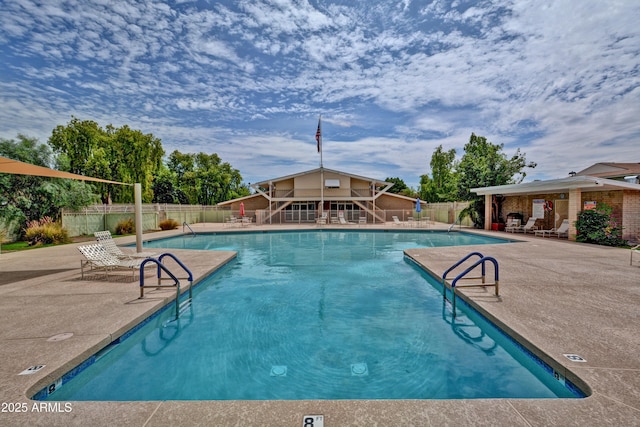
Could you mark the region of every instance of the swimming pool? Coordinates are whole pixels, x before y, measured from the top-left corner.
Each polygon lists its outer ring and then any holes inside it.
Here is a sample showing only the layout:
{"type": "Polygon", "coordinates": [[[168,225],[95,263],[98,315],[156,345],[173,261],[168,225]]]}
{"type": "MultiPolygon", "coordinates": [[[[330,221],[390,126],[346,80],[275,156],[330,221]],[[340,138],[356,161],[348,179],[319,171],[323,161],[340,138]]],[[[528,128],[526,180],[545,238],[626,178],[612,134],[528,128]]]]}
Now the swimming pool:
{"type": "Polygon", "coordinates": [[[540,398],[581,397],[579,391],[549,374],[549,368],[522,352],[518,345],[466,306],[460,304],[457,318],[452,318],[449,305],[443,303],[440,284],[402,256],[405,248],[507,242],[466,233],[325,231],[246,233],[227,233],[181,237],[151,242],[147,247],[239,250],[238,259],[197,286],[191,306],[177,321],[172,321],[172,310],[164,310],[121,343],[113,346],[67,376],[48,400],[175,400],[370,399],[540,398]]]}

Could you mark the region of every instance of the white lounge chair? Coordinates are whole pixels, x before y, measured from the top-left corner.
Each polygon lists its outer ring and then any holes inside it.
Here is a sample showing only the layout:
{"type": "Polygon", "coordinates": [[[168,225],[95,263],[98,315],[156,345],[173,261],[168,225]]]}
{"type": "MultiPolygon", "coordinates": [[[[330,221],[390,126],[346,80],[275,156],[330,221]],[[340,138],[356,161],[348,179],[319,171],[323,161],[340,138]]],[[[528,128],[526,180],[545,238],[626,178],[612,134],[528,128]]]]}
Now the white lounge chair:
{"type": "Polygon", "coordinates": [[[328,217],[328,213],[326,212],[322,212],[321,216],[316,220],[316,223],[320,225],[326,225],[328,217]]]}
{"type": "Polygon", "coordinates": [[[403,224],[399,219],[397,216],[392,216],[393,224],[396,225],[402,226],[403,224]]]}
{"type": "Polygon", "coordinates": [[[338,215],[338,217],[339,223],[343,225],[354,224],[353,222],[350,222],[345,219],[344,214],[343,212],[339,212],[338,215]]]}
{"type": "Polygon", "coordinates": [[[155,257],[157,254],[150,252],[130,252],[126,253],[121,250],[116,244],[112,237],[110,231],[101,231],[93,233],[98,243],[102,245],[106,250],[109,253],[120,259],[145,258],[155,257]]]}
{"type": "Polygon", "coordinates": [[[564,219],[558,228],[553,228],[549,230],[535,230],[535,235],[544,237],[549,236],[555,236],[559,238],[562,237],[568,237],[569,223],[569,219],[564,219]]]}
{"type": "Polygon", "coordinates": [[[232,216],[225,221],[225,226],[234,226],[238,223],[238,219],[236,217],[232,216]]]}
{"type": "Polygon", "coordinates": [[[525,233],[525,234],[530,232],[533,233],[537,230],[536,222],[537,218],[531,217],[530,217],[525,225],[517,227],[514,227],[512,232],[520,232],[525,233]]]}
{"type": "Polygon", "coordinates": [[[97,269],[104,270],[107,278],[109,271],[117,269],[128,269],[132,271],[134,276],[136,271],[144,260],[142,259],[120,259],[108,252],[105,247],[100,244],[93,244],[89,245],[79,246],[78,249],[86,259],[81,261],[81,277],[84,278],[84,269],[87,265],[92,269],[97,269]]]}
{"type": "Polygon", "coordinates": [[[514,218],[510,219],[509,219],[505,227],[505,231],[508,232],[514,232],[515,229],[520,227],[521,226],[520,221],[520,219],[514,218]]]}

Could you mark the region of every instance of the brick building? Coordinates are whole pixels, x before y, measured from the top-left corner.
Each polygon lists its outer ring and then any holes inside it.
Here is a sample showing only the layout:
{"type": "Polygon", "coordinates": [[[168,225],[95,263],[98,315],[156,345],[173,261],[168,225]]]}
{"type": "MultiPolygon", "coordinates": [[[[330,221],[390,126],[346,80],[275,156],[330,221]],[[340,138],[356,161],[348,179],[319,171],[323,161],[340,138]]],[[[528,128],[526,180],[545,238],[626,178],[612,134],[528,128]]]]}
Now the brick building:
{"type": "Polygon", "coordinates": [[[569,240],[575,240],[576,234],[575,223],[578,213],[585,209],[589,209],[603,203],[613,208],[613,216],[623,229],[623,238],[632,241],[639,241],[640,234],[640,163],[598,163],[577,173],[571,173],[568,178],[472,189],[477,194],[485,196],[485,218],[492,218],[485,222],[485,229],[491,229],[493,223],[504,221],[509,217],[519,217],[526,221],[533,216],[537,218],[536,225],[543,229],[557,228],[564,219],[570,219],[569,240]],[[500,213],[496,208],[498,198],[501,202],[500,213]]]}

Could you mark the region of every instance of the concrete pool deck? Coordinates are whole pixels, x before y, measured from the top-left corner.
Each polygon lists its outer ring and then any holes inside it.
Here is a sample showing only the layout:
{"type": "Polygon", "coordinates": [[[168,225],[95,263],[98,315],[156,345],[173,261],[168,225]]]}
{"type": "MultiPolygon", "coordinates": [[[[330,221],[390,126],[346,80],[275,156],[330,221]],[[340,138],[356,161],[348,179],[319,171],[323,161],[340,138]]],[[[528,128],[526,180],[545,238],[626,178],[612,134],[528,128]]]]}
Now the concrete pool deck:
{"type": "MultiPolygon", "coordinates": [[[[477,233],[497,237],[517,239],[519,243],[407,250],[408,255],[438,276],[460,258],[475,249],[498,260],[500,267],[500,298],[493,296],[493,288],[463,290],[469,300],[514,334],[542,351],[557,371],[582,379],[592,393],[585,399],[390,400],[292,401],[168,401],[120,402],[35,402],[28,398],[168,302],[176,291],[147,289],[145,299],[139,300],[138,280],[126,272],[114,272],[108,282],[95,272],[80,280],[78,244],[0,254],[0,393],[1,399],[0,426],[40,425],[205,426],[302,426],[304,415],[324,415],[324,426],[439,426],[443,425],[532,426],[640,426],[640,266],[629,266],[629,250],[581,244],[557,239],[472,230],[477,233]],[[35,364],[46,366],[32,375],[17,375],[35,364]],[[579,354],[586,362],[571,361],[562,354],[579,354]]],[[[193,270],[196,281],[233,257],[234,252],[171,250],[193,270]]],[[[278,230],[286,227],[271,226],[228,229],[219,224],[194,224],[194,231],[232,231],[278,230]]],[[[145,239],[181,234],[181,230],[144,234],[145,239]]],[[[134,237],[117,238],[118,245],[133,242],[134,237]]],[[[361,227],[400,230],[394,225],[361,227]]],[[[286,228],[316,229],[316,225],[286,228]]],[[[148,271],[149,281],[155,280],[153,270],[148,271]]],[[[441,223],[429,229],[447,227],[441,223]]]]}

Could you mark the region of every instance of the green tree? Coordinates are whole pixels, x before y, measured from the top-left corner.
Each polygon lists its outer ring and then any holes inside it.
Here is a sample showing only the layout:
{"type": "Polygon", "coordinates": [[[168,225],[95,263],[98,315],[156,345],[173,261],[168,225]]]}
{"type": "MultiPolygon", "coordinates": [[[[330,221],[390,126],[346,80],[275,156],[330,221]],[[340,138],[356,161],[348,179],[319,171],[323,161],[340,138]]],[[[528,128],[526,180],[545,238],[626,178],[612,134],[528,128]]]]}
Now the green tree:
{"type": "MultiPolygon", "coordinates": [[[[141,183],[142,197],[143,202],[149,203],[153,198],[152,186],[154,177],[161,168],[164,152],[160,139],[156,138],[151,134],[144,134],[140,131],[131,129],[126,125],[117,129],[110,125],[107,128],[106,144],[111,151],[111,166],[115,169],[116,173],[113,180],[130,183],[141,183]]],[[[115,200],[127,203],[133,202],[133,193],[130,188],[119,185],[112,185],[112,191],[115,200]]]]}
{"type": "Polygon", "coordinates": [[[177,173],[170,171],[164,164],[156,176],[153,183],[153,203],[184,204],[189,204],[189,201],[185,193],[177,187],[177,173]]]}
{"type": "Polygon", "coordinates": [[[408,190],[409,188],[406,184],[401,178],[397,177],[388,177],[384,180],[387,182],[392,182],[395,184],[387,191],[390,193],[398,194],[402,194],[402,192],[408,190]]]}
{"type": "Polygon", "coordinates": [[[191,204],[213,205],[217,203],[250,194],[249,189],[242,184],[242,178],[239,171],[226,162],[222,162],[220,157],[216,153],[210,154],[201,153],[195,154],[184,154],[176,150],[170,154],[167,164],[169,170],[175,177],[175,185],[176,189],[186,195],[191,204]]]}
{"type": "MultiPolygon", "coordinates": [[[[39,220],[45,217],[59,218],[60,208],[76,209],[88,205],[96,200],[92,186],[83,182],[68,179],[50,178],[36,176],[22,175],[0,174],[0,221],[19,235],[23,232],[22,228],[27,221],[39,220]]],[[[51,149],[47,145],[38,143],[37,139],[18,134],[18,141],[0,139],[0,155],[10,158],[39,166],[50,167],[53,162],[51,149]]]]}
{"type": "MultiPolygon", "coordinates": [[[[151,134],[144,134],[140,131],[131,129],[126,125],[120,128],[109,125],[104,130],[96,122],[88,120],[82,121],[74,116],[66,126],[59,125],[53,130],[48,142],[55,152],[59,154],[59,167],[63,170],[78,174],[127,183],[141,183],[143,202],[151,202],[153,198],[152,186],[154,177],[161,167],[164,152],[160,140],[151,134]]],[[[114,202],[126,203],[133,201],[133,193],[130,187],[105,183],[95,185],[105,203],[110,196],[114,202]]]]}
{"type": "MultiPolygon", "coordinates": [[[[510,159],[502,152],[504,145],[488,142],[486,138],[472,133],[469,141],[464,148],[465,153],[457,167],[458,177],[458,194],[461,199],[471,201],[470,206],[461,213],[461,217],[470,216],[476,227],[484,228],[484,196],[478,196],[471,192],[471,188],[477,188],[520,183],[526,176],[524,169],[537,167],[534,162],[527,162],[524,154],[518,149],[510,159]]],[[[496,220],[500,217],[501,204],[497,203],[493,214],[496,220]]]]}
{"type": "Polygon", "coordinates": [[[428,202],[445,202],[458,200],[457,187],[457,175],[455,171],[456,166],[455,161],[456,149],[444,151],[442,145],[439,145],[432,155],[430,164],[432,176],[422,175],[420,182],[420,194],[422,199],[428,202]]]}

